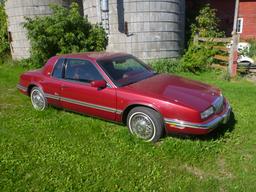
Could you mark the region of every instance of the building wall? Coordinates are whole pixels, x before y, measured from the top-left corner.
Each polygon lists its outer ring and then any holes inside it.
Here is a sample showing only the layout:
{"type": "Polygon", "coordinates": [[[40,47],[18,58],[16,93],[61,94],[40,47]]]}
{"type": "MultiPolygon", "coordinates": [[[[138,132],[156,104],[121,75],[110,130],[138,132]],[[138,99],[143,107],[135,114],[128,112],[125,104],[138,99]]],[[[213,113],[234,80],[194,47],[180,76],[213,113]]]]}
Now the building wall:
{"type": "Polygon", "coordinates": [[[100,5],[100,0],[83,0],[83,4],[84,16],[87,16],[90,22],[94,24],[99,23],[101,22],[101,18],[100,5]]]}
{"type": "MultiPolygon", "coordinates": [[[[144,60],[159,58],[175,58],[179,56],[184,44],[184,20],[185,0],[117,0],[109,0],[109,41],[107,51],[124,52],[130,53],[144,60]],[[127,23],[128,34],[125,34],[125,23],[127,23]]],[[[95,23],[100,21],[103,13],[99,13],[100,8],[99,0],[92,1],[90,0],[83,0],[84,4],[84,15],[88,17],[89,21],[95,23]]]]}
{"type": "MultiPolygon", "coordinates": [[[[179,57],[184,45],[185,5],[185,0],[109,0],[109,41],[107,51],[118,51],[127,52],[135,55],[144,60],[159,58],[174,58],[179,57]],[[128,34],[124,33],[124,28],[126,22],[128,29],[128,34]]],[[[8,18],[8,30],[12,40],[11,45],[11,50],[13,59],[18,59],[28,58],[30,55],[30,43],[26,35],[26,31],[23,26],[26,17],[30,17],[50,15],[51,11],[48,5],[54,3],[65,6],[69,5],[71,0],[6,0],[6,11],[8,18]]],[[[78,0],[80,6],[84,12],[84,16],[88,16],[89,21],[93,23],[101,23],[103,14],[101,11],[100,0],[78,0]]]]}
{"type": "Polygon", "coordinates": [[[239,18],[243,18],[243,30],[240,36],[243,40],[244,39],[256,38],[256,0],[240,0],[239,9],[239,18]]]}
{"type": "Polygon", "coordinates": [[[5,7],[8,18],[8,30],[12,40],[11,43],[11,52],[13,59],[17,59],[17,60],[25,58],[28,58],[30,55],[30,43],[26,35],[26,31],[23,25],[25,21],[25,17],[29,17],[32,18],[36,16],[41,16],[50,15],[51,11],[48,5],[52,3],[59,4],[59,5],[68,6],[69,4],[69,0],[7,0],[5,4],[5,7]]]}

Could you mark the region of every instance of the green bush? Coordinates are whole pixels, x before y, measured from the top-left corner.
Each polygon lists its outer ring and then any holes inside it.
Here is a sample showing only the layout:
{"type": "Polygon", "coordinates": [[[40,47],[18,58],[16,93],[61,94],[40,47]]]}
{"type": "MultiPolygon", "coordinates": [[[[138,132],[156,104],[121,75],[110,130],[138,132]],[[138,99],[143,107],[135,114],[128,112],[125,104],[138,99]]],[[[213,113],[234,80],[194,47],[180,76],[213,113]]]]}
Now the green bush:
{"type": "Polygon", "coordinates": [[[10,50],[9,48],[10,48],[8,40],[7,22],[7,18],[4,7],[4,3],[2,2],[0,2],[0,57],[2,58],[9,54],[10,50]]]}
{"type": "Polygon", "coordinates": [[[248,41],[250,44],[250,48],[247,54],[247,56],[253,58],[256,62],[256,39],[251,39],[248,41]]]}
{"type": "Polygon", "coordinates": [[[93,51],[101,51],[105,49],[107,45],[107,36],[103,28],[97,25],[93,25],[89,23],[87,19],[83,18],[79,13],[79,7],[77,3],[72,3],[69,9],[61,6],[55,5],[49,5],[53,12],[52,15],[44,17],[37,17],[33,19],[29,18],[26,18],[26,22],[24,25],[28,32],[28,37],[31,43],[31,61],[34,65],[41,66],[46,62],[48,58],[54,55],[59,54],[80,52],[93,51]]]}
{"type": "Polygon", "coordinates": [[[198,72],[205,71],[209,68],[210,64],[214,61],[213,57],[217,52],[217,50],[213,49],[213,45],[216,43],[209,42],[199,43],[195,43],[192,41],[194,37],[194,35],[199,34],[200,37],[222,37],[224,36],[224,32],[220,31],[218,28],[219,20],[216,16],[216,10],[211,8],[209,4],[207,4],[199,11],[199,15],[195,18],[195,23],[191,24],[191,34],[192,34],[188,49],[183,56],[181,60],[181,66],[185,71],[198,72]]]}
{"type": "Polygon", "coordinates": [[[216,54],[216,50],[211,47],[213,46],[205,44],[201,44],[195,45],[197,44],[191,44],[188,49],[186,53],[184,55],[181,60],[181,66],[185,71],[198,72],[207,71],[205,70],[209,69],[210,64],[214,61],[213,56],[214,55],[216,54]]]}
{"type": "Polygon", "coordinates": [[[207,4],[199,11],[199,15],[195,18],[195,23],[191,23],[192,39],[197,32],[200,36],[201,37],[222,37],[224,36],[224,32],[220,31],[218,27],[219,25],[220,20],[219,19],[216,15],[216,10],[212,8],[211,8],[209,4],[207,4]]]}
{"type": "Polygon", "coordinates": [[[162,73],[173,73],[178,72],[182,70],[181,68],[180,61],[179,59],[156,59],[158,60],[153,60],[150,62],[150,66],[157,72],[162,73]]]}

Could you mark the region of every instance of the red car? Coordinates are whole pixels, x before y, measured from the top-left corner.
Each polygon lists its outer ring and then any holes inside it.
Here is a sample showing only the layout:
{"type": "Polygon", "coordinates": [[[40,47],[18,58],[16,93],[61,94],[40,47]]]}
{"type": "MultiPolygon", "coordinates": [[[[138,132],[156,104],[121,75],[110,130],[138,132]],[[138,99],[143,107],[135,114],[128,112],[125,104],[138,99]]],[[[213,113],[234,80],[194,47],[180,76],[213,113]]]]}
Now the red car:
{"type": "Polygon", "coordinates": [[[227,101],[222,95],[220,90],[214,87],[195,81],[186,79],[175,75],[155,73],[151,68],[133,56],[128,54],[120,53],[112,53],[103,52],[99,53],[92,53],[70,54],[51,57],[43,68],[36,70],[23,73],[20,77],[20,81],[17,86],[21,93],[30,96],[33,107],[38,110],[44,110],[48,105],[52,105],[92,116],[99,117],[107,120],[119,122],[127,125],[131,133],[147,141],[157,141],[165,133],[177,133],[198,135],[207,134],[215,128],[221,123],[226,123],[229,118],[231,108],[227,101]]]}

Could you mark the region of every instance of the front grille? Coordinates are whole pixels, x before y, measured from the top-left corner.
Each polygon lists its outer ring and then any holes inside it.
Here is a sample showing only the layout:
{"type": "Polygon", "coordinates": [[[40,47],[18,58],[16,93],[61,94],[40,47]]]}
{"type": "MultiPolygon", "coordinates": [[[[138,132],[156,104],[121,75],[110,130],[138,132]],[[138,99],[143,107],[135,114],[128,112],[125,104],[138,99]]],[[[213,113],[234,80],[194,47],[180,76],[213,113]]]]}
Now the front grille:
{"type": "Polygon", "coordinates": [[[219,97],[213,102],[213,106],[215,111],[215,113],[219,113],[223,110],[224,102],[224,98],[225,97],[221,96],[219,97]]]}

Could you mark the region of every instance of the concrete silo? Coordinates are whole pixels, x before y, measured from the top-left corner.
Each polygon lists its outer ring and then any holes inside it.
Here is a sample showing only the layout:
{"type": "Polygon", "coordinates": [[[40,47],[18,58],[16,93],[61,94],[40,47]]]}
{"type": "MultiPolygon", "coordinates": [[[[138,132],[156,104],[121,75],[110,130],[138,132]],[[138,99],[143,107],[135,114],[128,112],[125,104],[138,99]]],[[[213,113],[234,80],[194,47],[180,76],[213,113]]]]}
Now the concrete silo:
{"type": "Polygon", "coordinates": [[[23,27],[23,24],[25,20],[24,17],[30,17],[50,15],[51,11],[48,5],[52,3],[61,5],[66,6],[70,5],[69,4],[69,0],[7,0],[5,4],[5,7],[8,18],[8,29],[11,42],[11,50],[13,59],[19,59],[28,58],[30,55],[29,48],[30,50],[30,44],[26,36],[26,31],[23,27]]]}
{"type": "MultiPolygon", "coordinates": [[[[108,0],[108,10],[107,14],[109,29],[109,40],[108,51],[124,51],[135,55],[144,60],[156,58],[174,58],[179,56],[184,44],[185,2],[185,0],[112,0],[108,0]]],[[[102,0],[83,0],[84,14],[88,16],[89,21],[95,23],[105,21],[107,13],[102,11],[102,0]]]]}

